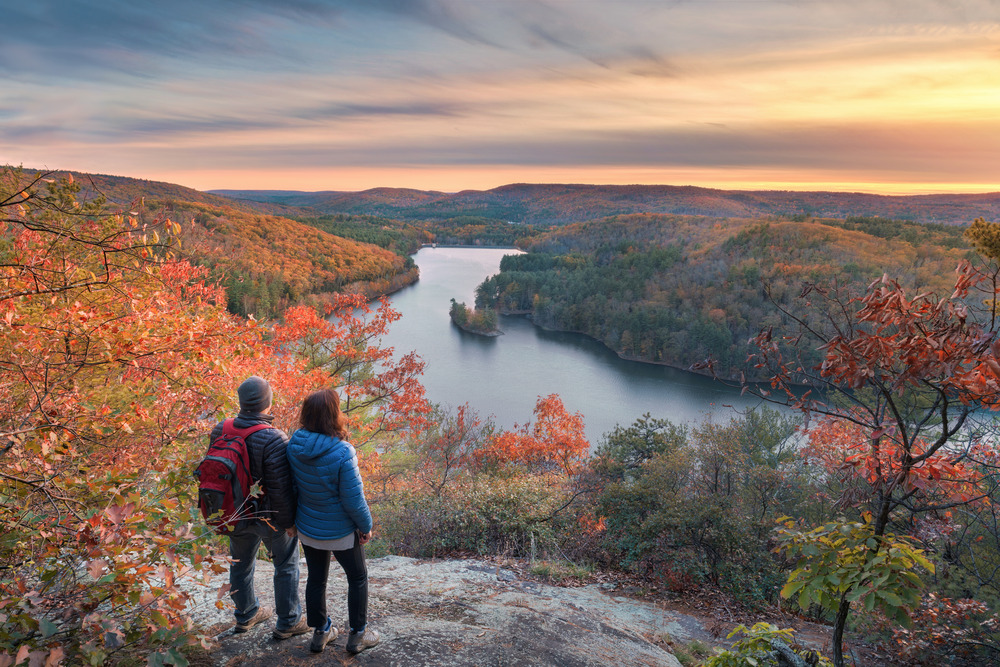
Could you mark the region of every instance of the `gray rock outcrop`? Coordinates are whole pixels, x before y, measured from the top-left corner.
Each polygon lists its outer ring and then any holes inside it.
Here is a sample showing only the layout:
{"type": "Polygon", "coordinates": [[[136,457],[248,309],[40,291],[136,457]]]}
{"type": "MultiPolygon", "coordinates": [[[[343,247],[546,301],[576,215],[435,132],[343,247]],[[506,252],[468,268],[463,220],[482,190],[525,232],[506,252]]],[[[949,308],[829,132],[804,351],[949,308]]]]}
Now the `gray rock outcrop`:
{"type": "MultiPolygon", "coordinates": [[[[475,560],[421,560],[392,556],[369,560],[370,594],[369,623],[381,633],[381,644],[355,657],[345,652],[345,632],[318,656],[308,652],[309,634],[279,642],[271,639],[272,620],[242,635],[233,635],[231,607],[216,609],[214,590],[204,589],[204,601],[194,609],[196,622],[218,633],[218,646],[211,654],[214,664],[251,667],[279,665],[368,665],[418,667],[527,666],[591,667],[615,665],[681,667],[666,647],[666,640],[686,641],[701,630],[691,619],[649,603],[615,595],[599,584],[567,588],[525,580],[513,571],[475,560]]],[[[338,567],[332,563],[327,596],[330,614],[342,629],[346,622],[346,584],[338,567]]],[[[257,593],[263,603],[273,604],[270,563],[258,561],[256,579],[257,593]]],[[[305,588],[304,564],[300,584],[305,588]]]]}

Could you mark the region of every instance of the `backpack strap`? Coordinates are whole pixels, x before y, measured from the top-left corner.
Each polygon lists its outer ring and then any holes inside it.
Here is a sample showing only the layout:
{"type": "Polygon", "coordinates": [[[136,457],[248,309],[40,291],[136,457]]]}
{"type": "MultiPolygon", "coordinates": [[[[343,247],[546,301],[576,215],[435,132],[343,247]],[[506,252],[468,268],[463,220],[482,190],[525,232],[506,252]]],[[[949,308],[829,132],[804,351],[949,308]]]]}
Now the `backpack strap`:
{"type": "Polygon", "coordinates": [[[234,427],[234,418],[228,418],[223,423],[223,428],[222,433],[223,437],[227,436],[240,436],[245,440],[253,433],[273,427],[270,423],[261,423],[245,428],[240,428],[234,427]]]}
{"type": "Polygon", "coordinates": [[[262,448],[257,452],[257,456],[254,455],[254,451],[249,445],[249,436],[254,433],[274,427],[269,423],[260,423],[244,428],[239,428],[234,426],[234,418],[227,418],[223,423],[222,438],[229,437],[238,436],[242,438],[245,444],[247,450],[249,467],[248,473],[252,482],[260,482],[263,490],[265,494],[267,489],[263,489],[263,460],[264,452],[262,448]],[[254,477],[254,472],[255,468],[260,477],[254,477]]]}

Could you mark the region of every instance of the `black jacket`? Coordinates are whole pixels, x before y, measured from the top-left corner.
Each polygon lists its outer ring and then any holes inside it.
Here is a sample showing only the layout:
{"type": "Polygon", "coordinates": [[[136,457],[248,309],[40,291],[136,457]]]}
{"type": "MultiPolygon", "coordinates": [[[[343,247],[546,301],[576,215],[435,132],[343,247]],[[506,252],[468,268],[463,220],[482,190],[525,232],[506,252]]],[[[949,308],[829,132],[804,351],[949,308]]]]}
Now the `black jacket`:
{"type": "MultiPolygon", "coordinates": [[[[286,455],[287,435],[277,427],[258,431],[250,435],[246,441],[250,464],[250,472],[254,482],[260,482],[266,493],[263,502],[258,511],[258,515],[265,517],[270,525],[277,529],[282,530],[294,526],[297,506],[297,494],[294,480],[286,455]]],[[[241,413],[234,420],[234,426],[238,428],[247,428],[260,423],[270,424],[274,418],[270,415],[259,413],[241,413]]],[[[219,422],[213,429],[209,438],[210,443],[221,434],[223,423],[219,422]]]]}

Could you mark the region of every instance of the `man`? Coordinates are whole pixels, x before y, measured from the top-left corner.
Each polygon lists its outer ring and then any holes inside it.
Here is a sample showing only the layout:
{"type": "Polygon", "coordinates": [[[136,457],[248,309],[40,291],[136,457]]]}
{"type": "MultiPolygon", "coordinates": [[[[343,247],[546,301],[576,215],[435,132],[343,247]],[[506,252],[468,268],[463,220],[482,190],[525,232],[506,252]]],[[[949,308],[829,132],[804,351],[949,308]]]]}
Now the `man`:
{"type": "MultiPolygon", "coordinates": [[[[267,548],[274,566],[273,583],[278,619],[272,636],[279,641],[310,631],[301,609],[298,590],[299,574],[299,557],[298,540],[285,530],[294,526],[297,498],[294,482],[286,455],[287,434],[273,426],[253,433],[246,438],[247,451],[250,461],[250,474],[255,483],[259,482],[265,494],[255,516],[260,518],[246,522],[229,534],[232,563],[230,570],[230,594],[236,606],[234,632],[242,633],[271,617],[274,612],[270,607],[260,605],[254,590],[254,580],[256,556],[262,541],[267,548]]],[[[270,424],[274,418],[269,414],[272,404],[272,390],[264,379],[252,375],[237,388],[241,412],[234,420],[234,426],[243,429],[262,423],[270,424]]],[[[219,422],[210,434],[210,442],[221,434],[223,425],[219,422]]]]}

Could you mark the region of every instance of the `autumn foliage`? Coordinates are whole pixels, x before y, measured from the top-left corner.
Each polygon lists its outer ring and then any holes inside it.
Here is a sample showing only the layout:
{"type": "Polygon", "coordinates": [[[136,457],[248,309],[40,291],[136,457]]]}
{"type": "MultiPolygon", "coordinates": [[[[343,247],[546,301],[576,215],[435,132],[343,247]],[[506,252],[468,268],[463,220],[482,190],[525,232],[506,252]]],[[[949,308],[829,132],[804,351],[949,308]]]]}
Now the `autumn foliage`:
{"type": "Polygon", "coordinates": [[[417,462],[415,468],[415,477],[434,494],[440,496],[455,479],[467,474],[478,465],[481,451],[490,446],[496,436],[496,428],[491,419],[482,417],[467,404],[463,404],[450,413],[440,410],[433,417],[433,427],[428,429],[416,447],[417,462]]]}
{"type": "Polygon", "coordinates": [[[424,366],[423,361],[412,352],[397,357],[393,348],[381,346],[379,340],[399,316],[383,298],[374,311],[364,296],[356,294],[334,295],[333,302],[320,311],[307,306],[290,307],[274,327],[270,341],[273,385],[283,398],[273,409],[277,419],[294,430],[301,401],[313,388],[326,386],[337,389],[341,399],[341,409],[347,414],[351,441],[359,450],[359,460],[364,474],[379,471],[379,455],[375,448],[365,446],[374,440],[405,431],[419,432],[427,426],[427,416],[431,409],[426,400],[420,379],[424,366]]]}
{"type": "MultiPolygon", "coordinates": [[[[143,655],[150,664],[184,664],[183,648],[193,640],[205,641],[186,613],[193,585],[214,586],[227,568],[213,537],[198,515],[192,472],[205,447],[204,436],[218,418],[235,411],[235,387],[251,373],[268,378],[274,392],[275,425],[294,431],[302,398],[317,387],[336,387],[367,483],[405,495],[417,479],[431,482],[439,495],[454,482],[448,471],[452,465],[462,492],[448,497],[480,517],[475,539],[517,529],[519,549],[542,532],[562,498],[550,472],[576,472],[587,452],[580,415],[568,415],[557,396],[538,400],[535,425],[498,439],[488,421],[464,412],[437,424],[419,380],[424,366],[419,357],[382,346],[381,338],[399,315],[383,301],[373,305],[360,293],[330,293],[322,304],[288,306],[278,321],[263,323],[227,312],[227,295],[206,267],[194,266],[176,254],[181,224],[137,205],[116,211],[99,199],[80,202],[73,178],[6,170],[0,176],[0,330],[4,343],[0,356],[0,569],[0,663],[99,664],[128,655],[143,655]],[[491,466],[543,471],[549,482],[502,477],[481,481],[469,474],[482,464],[472,453],[489,449],[491,466]],[[541,514],[525,517],[511,501],[514,487],[541,514]],[[414,451],[412,442],[427,445],[416,461],[399,452],[414,451]]],[[[226,586],[218,589],[218,605],[225,606],[226,586]]]]}
{"type": "Polygon", "coordinates": [[[604,526],[580,500],[582,470],[587,448],[579,415],[569,414],[557,396],[539,397],[535,410],[536,422],[506,432],[497,427],[491,416],[482,416],[466,404],[452,409],[436,407],[426,429],[395,450],[384,454],[384,474],[377,488],[379,526],[374,548],[417,557],[476,554],[522,557],[559,551],[567,535],[577,536],[583,531],[593,532],[595,525],[604,526]],[[591,523],[578,521],[584,515],[591,523]]]}
{"type": "Polygon", "coordinates": [[[228,361],[255,356],[261,331],[251,322],[236,321],[220,306],[222,291],[205,282],[206,271],[168,258],[165,245],[176,226],[166,220],[146,220],[142,209],[102,215],[98,201],[83,205],[74,199],[75,184],[68,180],[48,184],[5,170],[0,188],[4,225],[0,246],[3,262],[0,286],[0,328],[4,342],[0,357],[0,432],[4,470],[0,475],[0,563],[5,570],[0,596],[4,616],[2,643],[21,654],[97,664],[112,653],[141,641],[168,646],[186,630],[186,594],[175,585],[180,572],[194,567],[207,574],[216,567],[204,561],[206,550],[193,547],[188,495],[177,478],[204,415],[213,413],[223,403],[222,388],[229,384],[228,361]]]}
{"type": "MultiPolygon", "coordinates": [[[[298,403],[306,392],[325,385],[339,387],[361,448],[373,437],[419,426],[427,408],[418,378],[422,365],[412,354],[396,361],[391,350],[378,349],[378,338],[396,315],[383,303],[373,315],[362,296],[337,297],[323,316],[310,308],[293,309],[274,329],[227,313],[223,289],[207,280],[208,270],[178,259],[172,251],[180,225],[136,206],[119,211],[105,209],[101,200],[80,203],[73,179],[0,172],[0,330],[4,343],[0,353],[0,563],[5,575],[0,580],[0,665],[31,659],[32,663],[102,664],[113,655],[142,646],[149,660],[183,662],[179,649],[196,635],[186,612],[191,590],[178,585],[193,578],[207,585],[227,567],[217,556],[197,513],[191,472],[204,447],[204,436],[218,416],[234,410],[234,387],[251,373],[271,378],[282,427],[293,430],[298,403]]],[[[369,471],[379,464],[374,454],[368,459],[369,471]]]]}
{"type": "MultiPolygon", "coordinates": [[[[800,452],[805,461],[825,471],[845,488],[853,489],[844,500],[853,497],[855,501],[866,498],[871,489],[888,489],[899,483],[903,485],[902,491],[926,502],[932,501],[944,505],[969,502],[980,497],[979,480],[982,472],[969,460],[963,460],[952,452],[940,452],[928,456],[904,473],[903,462],[906,457],[899,444],[890,437],[880,438],[873,445],[872,436],[859,425],[848,420],[825,417],[807,431],[808,441],[800,452]]],[[[921,438],[911,443],[912,458],[923,457],[930,444],[921,438]]]]}
{"type": "Polygon", "coordinates": [[[900,655],[916,664],[927,665],[943,664],[958,657],[974,663],[980,656],[976,653],[978,647],[989,645],[990,635],[1000,629],[1000,617],[990,612],[987,604],[972,598],[955,599],[928,593],[914,612],[914,621],[911,628],[899,627],[892,628],[893,640],[900,655]]]}
{"type": "MultiPolygon", "coordinates": [[[[787,333],[780,342],[768,329],[755,338],[757,368],[771,371],[771,385],[791,404],[820,420],[809,429],[809,443],[803,453],[827,475],[838,512],[866,515],[872,541],[861,545],[852,558],[854,572],[865,573],[883,558],[883,541],[893,526],[910,535],[921,535],[926,525],[937,524],[930,533],[939,537],[952,533],[953,510],[988,501],[996,489],[992,476],[983,474],[995,463],[995,441],[978,426],[981,413],[1000,407],[1000,369],[995,302],[1000,289],[994,256],[987,255],[979,265],[963,260],[955,272],[954,290],[946,298],[923,292],[913,296],[887,275],[871,283],[863,295],[853,297],[834,287],[807,286],[802,293],[806,309],[821,309],[824,319],[795,316],[801,330],[787,333]],[[824,357],[813,367],[796,355],[788,356],[782,343],[798,346],[816,345],[824,357]],[[824,388],[825,395],[803,394],[794,384],[807,382],[824,388]]],[[[806,584],[816,594],[799,602],[819,599],[836,614],[833,639],[835,664],[843,665],[842,638],[850,608],[875,575],[865,574],[852,586],[841,586],[831,577],[806,584]]],[[[979,249],[989,251],[988,238],[995,236],[995,226],[979,221],[966,233],[979,249]]],[[[894,618],[905,620],[916,599],[911,593],[904,598],[895,595],[887,598],[894,618]]],[[[814,566],[801,561],[799,571],[814,566]]]]}
{"type": "Polygon", "coordinates": [[[277,316],[288,306],[304,303],[320,306],[335,300],[339,293],[356,293],[371,297],[386,294],[414,281],[417,277],[416,270],[403,257],[384,248],[339,237],[285,217],[252,213],[229,207],[178,201],[164,201],[172,218],[180,221],[181,250],[195,262],[210,267],[212,277],[221,281],[227,292],[227,305],[232,312],[265,318],[277,316]]]}
{"type": "Polygon", "coordinates": [[[558,394],[538,398],[534,411],[536,421],[502,433],[487,447],[477,452],[480,462],[487,464],[513,464],[536,470],[557,469],[566,474],[577,472],[587,456],[589,445],[583,434],[583,419],[579,413],[569,414],[558,394]]]}

